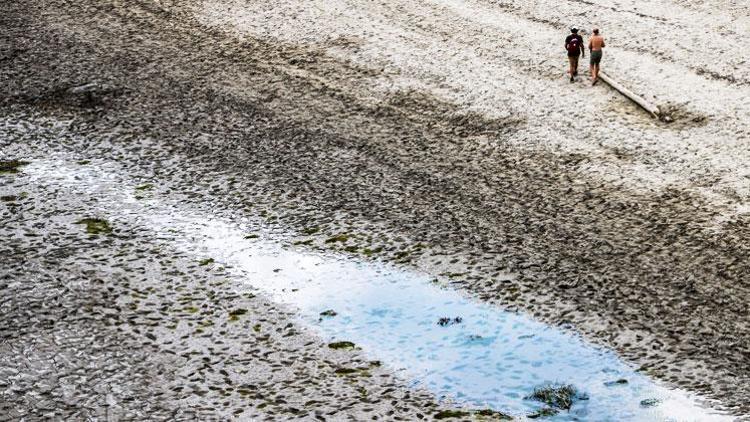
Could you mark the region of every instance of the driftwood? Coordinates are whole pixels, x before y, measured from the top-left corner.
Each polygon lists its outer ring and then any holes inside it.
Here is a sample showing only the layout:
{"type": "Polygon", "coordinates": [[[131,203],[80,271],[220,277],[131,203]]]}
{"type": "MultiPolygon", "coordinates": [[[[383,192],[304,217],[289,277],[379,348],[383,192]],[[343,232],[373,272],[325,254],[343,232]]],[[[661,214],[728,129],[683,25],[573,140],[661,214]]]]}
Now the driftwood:
{"type": "Polygon", "coordinates": [[[613,88],[648,112],[657,119],[660,114],[659,108],[626,88],[621,84],[602,72],[599,73],[599,78],[613,88]]]}

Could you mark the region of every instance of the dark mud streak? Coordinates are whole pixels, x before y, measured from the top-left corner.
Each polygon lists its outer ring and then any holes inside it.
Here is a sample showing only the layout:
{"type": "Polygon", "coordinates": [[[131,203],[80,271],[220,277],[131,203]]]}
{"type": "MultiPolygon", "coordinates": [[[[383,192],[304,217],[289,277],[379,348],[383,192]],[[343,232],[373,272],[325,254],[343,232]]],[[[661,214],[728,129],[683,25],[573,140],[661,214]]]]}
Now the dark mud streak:
{"type": "MultiPolygon", "coordinates": [[[[380,222],[421,242],[441,246],[458,255],[474,256],[481,271],[502,270],[520,274],[508,287],[486,277],[461,285],[486,300],[516,306],[552,323],[571,323],[600,343],[614,346],[628,358],[666,380],[717,396],[741,412],[749,412],[750,380],[750,337],[745,324],[750,287],[749,218],[738,218],[718,232],[708,226],[717,214],[707,204],[685,192],[669,190],[651,196],[623,190],[588,178],[579,171],[579,160],[544,152],[520,151],[507,144],[519,122],[486,121],[480,116],[455,117],[460,111],[425,94],[411,92],[386,104],[368,105],[336,84],[348,77],[366,79],[372,72],[326,59],[304,48],[252,40],[239,43],[202,27],[178,11],[138,17],[103,2],[90,6],[102,18],[115,19],[118,25],[91,25],[91,41],[48,29],[37,29],[25,70],[1,64],[17,85],[33,91],[105,73],[113,84],[127,87],[131,94],[113,98],[103,113],[89,114],[61,108],[50,112],[76,117],[81,132],[89,135],[124,130],[132,136],[110,140],[124,149],[133,148],[132,138],[152,137],[208,175],[237,177],[238,185],[220,186],[194,199],[221,202],[227,209],[271,209],[291,215],[283,221],[301,230],[312,225],[331,225],[331,215],[343,212],[355,227],[366,227],[368,222],[380,222]],[[211,88],[221,84],[219,71],[249,76],[254,84],[237,94],[211,88]],[[150,50],[147,60],[121,33],[138,33],[160,47],[150,50]],[[326,83],[301,77],[284,77],[290,67],[329,78],[326,83]],[[479,143],[476,137],[490,131],[502,135],[490,145],[479,143]],[[168,16],[172,29],[161,31],[159,18],[168,16]],[[637,334],[631,340],[616,335],[625,329],[637,334]],[[699,362],[700,368],[680,365],[685,358],[699,362]],[[254,99],[273,94],[272,103],[254,99]],[[203,132],[216,141],[200,140],[203,132]],[[141,72],[146,63],[159,64],[141,72]],[[54,73],[47,63],[57,63],[54,73]]],[[[23,110],[28,106],[10,98],[4,87],[5,110],[23,110]]],[[[162,160],[164,151],[145,151],[142,166],[150,166],[145,157],[162,160]]],[[[170,179],[174,170],[153,168],[156,173],[170,179]]],[[[62,10],[74,10],[74,3],[55,3],[62,10]]],[[[28,10],[5,10],[15,17],[28,10]]],[[[17,20],[7,24],[18,30],[17,20]]]]}

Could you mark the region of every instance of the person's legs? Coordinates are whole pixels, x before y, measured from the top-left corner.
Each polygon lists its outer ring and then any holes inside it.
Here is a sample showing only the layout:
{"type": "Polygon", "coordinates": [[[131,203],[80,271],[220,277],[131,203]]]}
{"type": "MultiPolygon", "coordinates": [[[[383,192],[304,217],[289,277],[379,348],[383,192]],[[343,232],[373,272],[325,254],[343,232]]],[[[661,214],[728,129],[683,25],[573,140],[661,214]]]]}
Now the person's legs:
{"type": "Polygon", "coordinates": [[[598,65],[595,64],[591,66],[592,81],[592,85],[595,85],[598,81],[598,65]]]}
{"type": "Polygon", "coordinates": [[[574,78],[577,74],[579,57],[578,56],[574,56],[576,57],[573,57],[573,63],[571,77],[571,81],[574,81],[574,78]]]}
{"type": "Polygon", "coordinates": [[[590,65],[592,81],[592,84],[596,84],[598,80],[598,77],[602,52],[600,51],[592,51],[591,54],[590,65]]]}
{"type": "Polygon", "coordinates": [[[574,77],[577,73],[578,63],[578,57],[576,56],[569,56],[570,70],[569,68],[570,80],[572,82],[574,81],[574,77]]]}

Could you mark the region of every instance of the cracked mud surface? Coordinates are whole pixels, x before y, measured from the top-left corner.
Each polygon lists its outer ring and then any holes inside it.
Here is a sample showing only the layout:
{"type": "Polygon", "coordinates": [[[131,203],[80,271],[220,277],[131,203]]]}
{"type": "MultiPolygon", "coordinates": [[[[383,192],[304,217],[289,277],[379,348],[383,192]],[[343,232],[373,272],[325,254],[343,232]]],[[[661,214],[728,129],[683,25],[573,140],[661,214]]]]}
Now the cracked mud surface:
{"type": "MultiPolygon", "coordinates": [[[[134,176],[192,204],[210,204],[217,214],[262,216],[269,224],[298,234],[297,243],[416,266],[482,299],[528,313],[546,322],[569,325],[597,343],[613,347],[625,358],[661,380],[720,399],[738,415],[750,413],[750,330],[747,313],[750,291],[748,132],[750,106],[746,57],[750,40],[746,9],[731,2],[638,2],[639,8],[602,7],[596,2],[547,2],[528,7],[520,2],[385,2],[364,6],[335,1],[297,5],[293,2],[132,1],[57,1],[0,5],[2,25],[0,159],[35,160],[57,150],[94,163],[117,160],[134,176]],[[654,122],[604,87],[571,86],[563,79],[556,38],[580,10],[594,15],[610,40],[604,68],[671,111],[674,124],[654,122]],[[697,27],[723,34],[734,48],[720,60],[706,60],[697,27]],[[651,53],[627,36],[635,28],[662,36],[651,53]],[[605,122],[591,122],[594,112],[603,112],[605,122]]],[[[184,417],[234,414],[237,392],[228,392],[232,406],[214,403],[225,389],[196,397],[185,390],[141,397],[143,386],[182,384],[191,375],[173,374],[176,357],[147,351],[177,347],[148,341],[138,313],[117,298],[128,291],[121,279],[147,263],[111,261],[120,248],[135,259],[138,234],[105,242],[87,240],[80,225],[56,228],[52,214],[80,219],[70,198],[17,185],[23,176],[1,174],[3,202],[3,233],[11,258],[2,262],[5,337],[2,368],[22,352],[20,344],[34,345],[28,363],[41,366],[16,388],[3,385],[2,405],[24,410],[20,400],[61,403],[76,391],[75,382],[53,381],[52,374],[75,373],[87,362],[113,361],[114,369],[99,366],[92,376],[127,378],[115,392],[96,380],[84,380],[92,405],[66,408],[83,415],[108,411],[169,416],[177,407],[184,417]],[[86,309],[87,303],[121,307],[121,332],[103,311],[86,309]],[[28,326],[24,312],[36,311],[40,325],[28,326]],[[50,237],[44,241],[21,234],[25,231],[50,237]],[[74,347],[60,347],[75,332],[74,347]],[[136,397],[137,407],[116,397],[136,397]],[[67,355],[85,349],[86,358],[67,355]],[[18,198],[27,189],[31,199],[18,198]]],[[[273,323],[283,328],[288,317],[218,288],[220,300],[280,315],[273,323]]],[[[356,388],[322,376],[336,394],[356,396],[356,388]]],[[[133,277],[129,285],[168,292],[169,285],[133,277]]],[[[245,415],[275,417],[251,396],[245,415]]],[[[194,287],[213,279],[200,269],[181,282],[194,287]]],[[[165,274],[190,264],[166,259],[163,264],[150,263],[165,274]]],[[[401,414],[408,419],[429,401],[419,399],[401,414]]],[[[45,413],[50,404],[29,411],[45,413]]]]}

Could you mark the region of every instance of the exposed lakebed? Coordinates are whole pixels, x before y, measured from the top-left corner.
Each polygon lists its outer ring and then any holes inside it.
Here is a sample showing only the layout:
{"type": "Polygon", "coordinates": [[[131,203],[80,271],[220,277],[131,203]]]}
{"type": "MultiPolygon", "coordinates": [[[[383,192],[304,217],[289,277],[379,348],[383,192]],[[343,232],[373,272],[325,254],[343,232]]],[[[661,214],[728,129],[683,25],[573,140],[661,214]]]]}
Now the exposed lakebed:
{"type": "MultiPolygon", "coordinates": [[[[201,265],[223,265],[247,282],[248,287],[299,310],[300,319],[330,341],[329,347],[343,351],[360,347],[367,355],[393,369],[402,378],[460,406],[494,409],[516,417],[557,412],[556,419],[637,420],[706,420],[726,418],[699,405],[700,399],[682,391],[665,388],[621,361],[615,353],[589,344],[571,332],[539,323],[522,314],[503,311],[432,283],[431,277],[386,264],[283,246],[283,236],[263,229],[256,221],[213,218],[208,212],[181,205],[135,183],[119,173],[116,165],[81,165],[68,161],[33,161],[23,169],[30,178],[46,185],[57,184],[97,199],[101,213],[95,217],[115,229],[120,219],[136,222],[180,249],[193,253],[201,265]],[[549,386],[567,390],[562,405],[558,397],[545,397],[542,389],[549,386]]],[[[368,372],[366,367],[342,368],[341,376],[357,376],[368,372]]]]}

